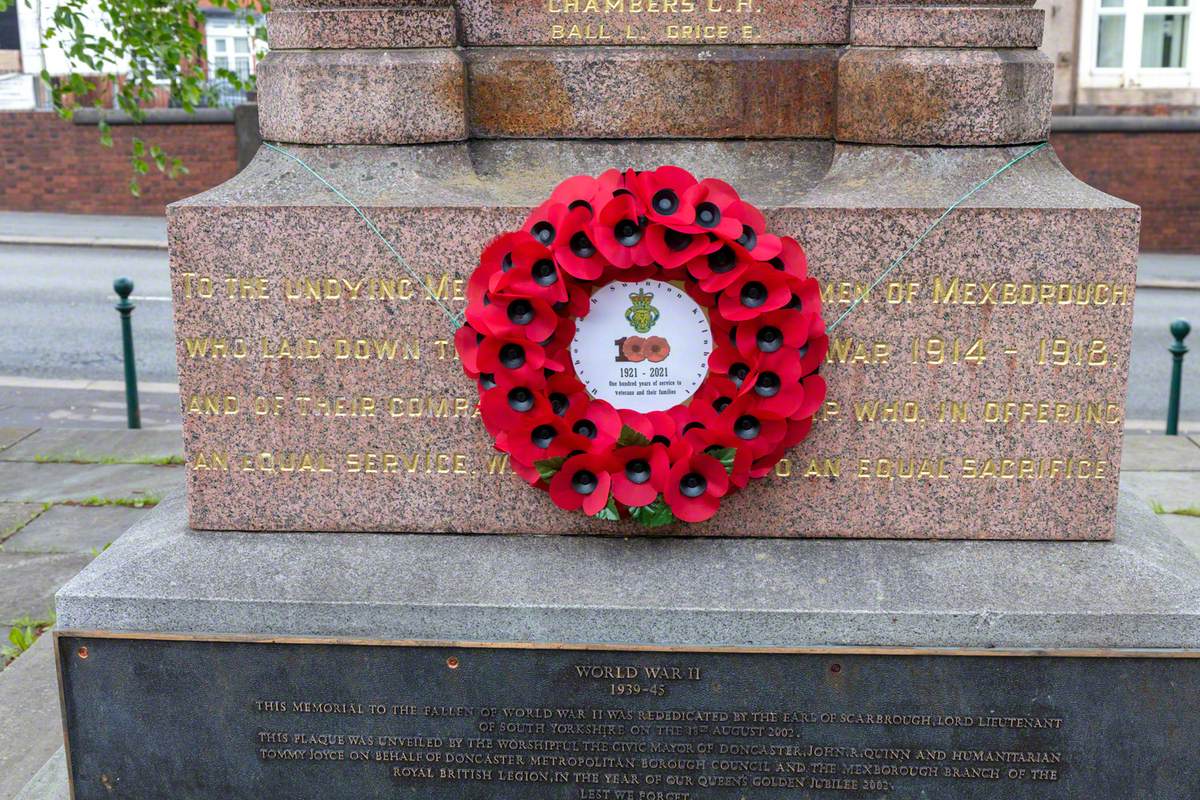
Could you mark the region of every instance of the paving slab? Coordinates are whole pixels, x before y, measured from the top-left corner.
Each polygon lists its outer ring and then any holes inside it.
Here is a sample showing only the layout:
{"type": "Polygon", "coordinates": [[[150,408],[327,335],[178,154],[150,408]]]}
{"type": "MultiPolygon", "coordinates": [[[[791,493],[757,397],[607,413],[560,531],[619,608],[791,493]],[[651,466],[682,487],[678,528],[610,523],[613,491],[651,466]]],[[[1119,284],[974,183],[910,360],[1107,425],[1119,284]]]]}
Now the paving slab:
{"type": "MultiPolygon", "coordinates": [[[[0,427],[0,452],[16,444],[31,435],[39,429],[30,427],[0,427]]],[[[1,408],[7,408],[7,405],[1,408]]]]}
{"type": "Polygon", "coordinates": [[[1171,532],[1176,536],[1200,559],[1200,518],[1174,514],[1164,514],[1159,517],[1171,532]]]}
{"type": "MultiPolygon", "coordinates": [[[[0,375],[0,389],[4,394],[4,408],[0,410],[0,423],[11,426],[21,426],[29,428],[54,427],[105,429],[123,429],[127,421],[123,389],[110,386],[114,381],[45,381],[19,379],[20,384],[30,383],[51,384],[32,386],[4,384],[15,383],[0,375]]],[[[173,429],[178,433],[181,423],[178,391],[149,392],[146,383],[140,383],[140,401],[142,430],[173,429]]]]}
{"type": "Polygon", "coordinates": [[[0,502],[0,542],[4,542],[8,537],[20,530],[28,523],[42,512],[44,507],[41,503],[16,503],[0,502]]]}
{"type": "Polygon", "coordinates": [[[4,721],[0,726],[0,798],[10,798],[17,794],[42,768],[63,743],[52,635],[47,634],[40,637],[30,650],[20,656],[0,673],[0,713],[4,721]]]}
{"type": "Polygon", "coordinates": [[[3,551],[11,553],[91,553],[102,550],[148,513],[149,509],[114,506],[94,507],[60,505],[52,507],[5,542],[3,551]]]}
{"type": "Polygon", "coordinates": [[[1149,504],[1156,502],[1170,509],[1192,506],[1200,506],[1200,473],[1192,471],[1122,471],[1120,482],[1121,489],[1133,493],[1149,504]]]}
{"type": "MultiPolygon", "coordinates": [[[[41,429],[18,443],[0,452],[0,461],[73,461],[88,462],[113,461],[125,463],[136,463],[148,460],[182,456],[183,446],[180,432],[176,430],[88,430],[64,428],[60,429],[41,429]]],[[[1200,456],[1200,446],[1196,452],[1200,456]]]]}
{"type": "MultiPolygon", "coordinates": [[[[1124,471],[1200,471],[1200,446],[1191,437],[1141,434],[1127,434],[1124,441],[1121,464],[1124,471]]],[[[0,459],[7,455],[0,452],[0,459]]],[[[27,442],[20,446],[25,447],[27,442]]]]}
{"type": "Polygon", "coordinates": [[[91,554],[32,554],[0,552],[0,628],[7,630],[14,620],[28,616],[36,619],[45,618],[54,609],[54,593],[92,560],[91,554]]]}
{"type": "Polygon", "coordinates": [[[12,800],[70,800],[70,793],[65,753],[64,749],[60,747],[16,796],[12,800]]]}
{"type": "Polygon", "coordinates": [[[160,497],[184,484],[184,472],[182,467],[117,464],[92,464],[0,462],[0,500],[34,502],[57,502],[67,500],[84,500],[90,497],[118,498],[148,496],[160,497]]]}

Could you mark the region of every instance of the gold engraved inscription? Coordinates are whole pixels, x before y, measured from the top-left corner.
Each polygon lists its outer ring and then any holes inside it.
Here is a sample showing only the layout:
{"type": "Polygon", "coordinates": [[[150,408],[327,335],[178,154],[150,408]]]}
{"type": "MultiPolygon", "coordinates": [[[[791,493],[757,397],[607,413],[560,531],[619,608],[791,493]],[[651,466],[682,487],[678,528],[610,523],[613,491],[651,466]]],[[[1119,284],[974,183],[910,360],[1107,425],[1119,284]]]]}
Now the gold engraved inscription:
{"type": "Polygon", "coordinates": [[[991,281],[960,276],[937,276],[929,284],[907,281],[889,281],[872,290],[868,282],[826,281],[821,284],[822,303],[828,306],[878,302],[894,305],[927,302],[933,305],[988,306],[1087,306],[1106,307],[1127,306],[1132,303],[1133,287],[1128,284],[1106,281],[1085,283],[1018,281],[991,281]]]}
{"type": "Polygon", "coordinates": [[[691,43],[739,42],[751,43],[762,38],[762,27],[751,23],[763,10],[769,0],[543,0],[545,13],[553,20],[547,32],[551,42],[583,44],[646,42],[691,43]]]}

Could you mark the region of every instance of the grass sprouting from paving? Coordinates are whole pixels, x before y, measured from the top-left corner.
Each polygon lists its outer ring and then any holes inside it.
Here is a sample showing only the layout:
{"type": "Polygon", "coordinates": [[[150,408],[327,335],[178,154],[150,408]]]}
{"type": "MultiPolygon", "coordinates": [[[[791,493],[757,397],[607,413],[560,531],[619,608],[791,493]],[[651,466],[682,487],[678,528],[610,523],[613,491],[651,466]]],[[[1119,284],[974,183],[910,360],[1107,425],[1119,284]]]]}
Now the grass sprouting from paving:
{"type": "Polygon", "coordinates": [[[1194,505],[1189,506],[1172,510],[1169,510],[1161,503],[1152,499],[1150,506],[1153,512],[1157,515],[1169,514],[1190,517],[1200,518],[1200,506],[1194,505]]]}
{"type": "Polygon", "coordinates": [[[0,530],[0,543],[10,538],[44,513],[54,504],[51,503],[42,503],[40,508],[26,518],[11,526],[0,530]]]}
{"type": "Polygon", "coordinates": [[[52,611],[45,619],[35,619],[26,616],[13,621],[6,637],[6,642],[0,649],[0,668],[6,666],[24,652],[31,648],[38,637],[55,624],[55,616],[52,611]]]}
{"type": "Polygon", "coordinates": [[[62,505],[75,505],[89,507],[120,506],[134,508],[148,508],[156,506],[161,500],[160,496],[152,494],[147,494],[142,496],[130,497],[111,497],[91,496],[81,500],[69,501],[64,501],[62,505]]]}
{"type": "Polygon", "coordinates": [[[181,465],[186,462],[182,456],[175,454],[164,456],[152,456],[148,455],[136,456],[96,455],[77,451],[70,453],[42,454],[35,455],[33,461],[37,463],[99,464],[106,465],[125,464],[167,466],[181,465]]]}

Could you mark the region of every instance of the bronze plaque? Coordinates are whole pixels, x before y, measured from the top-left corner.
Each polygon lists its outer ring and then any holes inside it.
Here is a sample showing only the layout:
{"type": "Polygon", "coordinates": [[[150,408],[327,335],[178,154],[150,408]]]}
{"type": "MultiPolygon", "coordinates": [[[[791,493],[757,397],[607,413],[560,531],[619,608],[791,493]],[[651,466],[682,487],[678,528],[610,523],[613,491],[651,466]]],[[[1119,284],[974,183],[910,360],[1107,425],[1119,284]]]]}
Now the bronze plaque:
{"type": "Polygon", "coordinates": [[[599,647],[122,637],[65,632],[56,638],[74,798],[421,798],[425,800],[777,800],[783,798],[1200,798],[1195,748],[1200,739],[1200,662],[1192,652],[1008,653],[973,651],[834,649],[785,651],[621,649],[599,647]]]}

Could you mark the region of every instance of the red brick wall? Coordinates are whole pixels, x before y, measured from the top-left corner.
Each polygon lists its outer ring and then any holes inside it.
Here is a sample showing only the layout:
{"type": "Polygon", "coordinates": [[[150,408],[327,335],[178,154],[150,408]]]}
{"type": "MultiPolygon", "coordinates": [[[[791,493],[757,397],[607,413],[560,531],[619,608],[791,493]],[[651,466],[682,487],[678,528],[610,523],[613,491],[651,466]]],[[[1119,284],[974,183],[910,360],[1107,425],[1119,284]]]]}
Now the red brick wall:
{"type": "Polygon", "coordinates": [[[98,127],[65,122],[50,112],[0,112],[0,210],[143,215],[160,215],[168,203],[201,192],[230,178],[238,171],[234,124],[157,124],[141,126],[113,125],[113,148],[100,146],[98,127]],[[142,196],[136,198],[129,193],[131,139],[136,135],[149,144],[158,144],[169,155],[180,157],[191,172],[172,181],[151,165],[149,174],[140,178],[142,196]]]}
{"type": "Polygon", "coordinates": [[[1077,177],[1109,194],[1140,205],[1143,213],[1140,248],[1144,251],[1200,253],[1200,131],[1128,132],[1072,132],[1053,133],[1052,143],[1061,160],[1077,177]]]}

